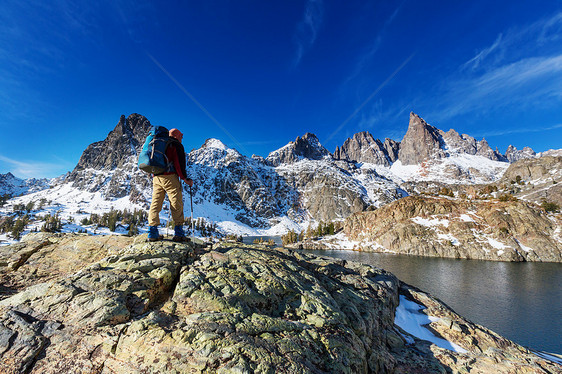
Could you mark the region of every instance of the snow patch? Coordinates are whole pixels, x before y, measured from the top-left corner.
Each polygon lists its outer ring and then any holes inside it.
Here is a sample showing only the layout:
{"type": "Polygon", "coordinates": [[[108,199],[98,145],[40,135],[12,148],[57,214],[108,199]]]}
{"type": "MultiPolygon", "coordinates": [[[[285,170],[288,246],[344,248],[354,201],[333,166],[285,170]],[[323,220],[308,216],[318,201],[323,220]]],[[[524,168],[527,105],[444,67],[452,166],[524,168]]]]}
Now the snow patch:
{"type": "Polygon", "coordinates": [[[423,226],[430,227],[442,226],[447,227],[449,226],[449,220],[443,219],[433,218],[435,219],[428,219],[421,217],[415,217],[411,219],[411,220],[416,223],[423,226]]]}
{"type": "Polygon", "coordinates": [[[452,245],[457,246],[461,245],[460,241],[455,237],[451,234],[446,234],[438,233],[437,236],[440,239],[445,240],[451,243],[452,245]]]}
{"type": "Polygon", "coordinates": [[[463,214],[458,218],[463,222],[475,222],[475,221],[472,217],[467,214],[463,214]]]}
{"type": "Polygon", "coordinates": [[[546,359],[556,363],[562,365],[562,357],[559,355],[550,354],[546,352],[536,351],[532,351],[534,354],[544,359],[546,359]]]}
{"type": "Polygon", "coordinates": [[[520,247],[522,249],[526,252],[530,252],[535,250],[522,244],[518,239],[514,239],[516,242],[520,247]]]}
{"type": "Polygon", "coordinates": [[[394,323],[408,333],[418,338],[419,339],[426,340],[442,348],[461,353],[467,353],[469,352],[453,342],[437,337],[429,330],[425,326],[432,322],[439,321],[440,318],[429,316],[420,312],[425,307],[407,299],[403,295],[399,295],[400,303],[396,310],[394,323]]]}
{"type": "Polygon", "coordinates": [[[487,240],[490,245],[494,248],[500,250],[511,248],[511,247],[504,244],[492,238],[489,238],[488,236],[487,240]]]}

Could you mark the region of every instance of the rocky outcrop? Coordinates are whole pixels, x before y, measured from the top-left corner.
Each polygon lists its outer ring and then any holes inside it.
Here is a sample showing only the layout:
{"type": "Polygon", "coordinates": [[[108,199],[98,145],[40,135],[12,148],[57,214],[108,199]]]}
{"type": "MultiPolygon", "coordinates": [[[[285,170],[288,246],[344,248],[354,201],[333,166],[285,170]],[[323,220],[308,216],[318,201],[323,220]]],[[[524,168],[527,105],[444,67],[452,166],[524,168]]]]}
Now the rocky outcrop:
{"type": "Polygon", "coordinates": [[[519,180],[526,183],[529,183],[533,181],[557,181],[557,178],[562,178],[562,157],[545,156],[540,158],[526,159],[519,160],[511,165],[504,174],[500,182],[507,182],[519,180]]]}
{"type": "MultiPolygon", "coordinates": [[[[431,322],[426,326],[438,336],[450,342],[454,342],[461,347],[472,347],[467,354],[456,354],[449,350],[432,345],[428,345],[425,341],[416,341],[414,346],[422,352],[432,352],[447,372],[460,373],[522,373],[561,372],[562,365],[542,360],[538,361],[529,354],[529,350],[518,345],[482,326],[473,323],[456,313],[446,305],[425,292],[401,282],[399,292],[405,300],[413,301],[421,307],[424,315],[430,316],[431,322]],[[475,355],[475,351],[479,353],[475,355]]],[[[408,368],[404,373],[411,373],[418,372],[415,366],[408,368]]]]}
{"type": "MultiPolygon", "coordinates": [[[[368,163],[379,165],[390,166],[392,161],[384,144],[379,140],[374,138],[370,133],[365,131],[365,132],[356,133],[352,138],[348,138],[344,143],[341,148],[337,147],[334,153],[334,159],[339,160],[345,160],[353,162],[368,163]]],[[[392,152],[392,145],[389,141],[388,145],[392,152]]]]}
{"type": "Polygon", "coordinates": [[[35,284],[58,280],[63,275],[73,273],[96,262],[102,258],[131,244],[131,239],[123,236],[92,236],[84,234],[69,235],[61,234],[41,233],[32,233],[24,236],[21,242],[8,246],[0,246],[0,276],[2,283],[0,290],[0,300],[35,284]]]}
{"type": "Polygon", "coordinates": [[[543,201],[552,202],[562,206],[562,157],[545,156],[538,158],[534,158],[522,159],[510,165],[502,177],[497,183],[499,186],[512,191],[518,197],[527,201],[531,201],[539,204],[543,201]]]}
{"type": "Polygon", "coordinates": [[[396,201],[374,211],[355,214],[349,217],[344,224],[344,231],[349,238],[361,242],[360,249],[369,251],[390,252],[423,256],[508,261],[527,261],[562,262],[562,238],[560,230],[562,219],[561,215],[549,215],[523,201],[511,201],[503,202],[437,198],[431,197],[411,196],[396,201]]]}
{"type": "Polygon", "coordinates": [[[409,126],[407,131],[400,144],[399,159],[403,165],[412,165],[419,164],[430,159],[434,160],[444,158],[446,155],[442,148],[442,131],[428,124],[421,118],[417,115],[411,112],[409,126]]]}
{"type": "Polygon", "coordinates": [[[320,143],[315,134],[307,133],[301,137],[297,137],[295,141],[290,143],[283,147],[269,154],[266,160],[269,165],[276,166],[283,164],[289,164],[297,162],[303,159],[316,160],[320,160],[326,158],[326,157],[331,158],[330,152],[324,147],[320,143]]]}
{"type": "MultiPolygon", "coordinates": [[[[0,364],[4,373],[130,373],[149,372],[166,373],[189,372],[204,373],[249,372],[342,373],[415,372],[439,373],[460,371],[542,373],[560,371],[560,366],[532,354],[524,348],[460,317],[436,299],[399,281],[391,274],[372,266],[263,247],[224,243],[200,256],[194,256],[190,245],[168,242],[147,243],[140,238],[128,238],[130,244],[122,248],[104,244],[109,255],[79,270],[55,272],[53,279],[29,287],[0,301],[0,364]],[[411,336],[394,323],[395,312],[400,295],[423,306],[428,314],[439,316],[429,327],[464,349],[467,353],[456,353],[411,336]]],[[[72,237],[80,249],[83,236],[31,237],[27,245],[32,246],[56,239],[64,242],[72,237]]],[[[47,254],[38,250],[27,259],[47,254]]]]}

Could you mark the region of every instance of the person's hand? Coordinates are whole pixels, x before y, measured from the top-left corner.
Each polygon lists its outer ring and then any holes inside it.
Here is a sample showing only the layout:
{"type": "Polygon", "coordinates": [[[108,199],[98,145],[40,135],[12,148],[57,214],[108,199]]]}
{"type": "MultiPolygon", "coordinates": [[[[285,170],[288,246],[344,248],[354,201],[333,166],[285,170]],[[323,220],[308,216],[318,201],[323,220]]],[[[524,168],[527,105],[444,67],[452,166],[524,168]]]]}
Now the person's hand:
{"type": "Polygon", "coordinates": [[[185,183],[190,187],[192,187],[194,182],[193,181],[192,179],[188,178],[186,180],[185,178],[185,183]]]}

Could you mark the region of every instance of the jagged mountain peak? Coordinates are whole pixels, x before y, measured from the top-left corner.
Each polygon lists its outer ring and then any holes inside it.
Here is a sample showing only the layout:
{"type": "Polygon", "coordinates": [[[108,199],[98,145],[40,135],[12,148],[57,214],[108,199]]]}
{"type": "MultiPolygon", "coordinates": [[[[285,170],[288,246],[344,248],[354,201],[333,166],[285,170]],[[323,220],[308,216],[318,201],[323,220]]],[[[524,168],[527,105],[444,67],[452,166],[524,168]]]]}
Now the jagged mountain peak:
{"type": "Polygon", "coordinates": [[[511,163],[515,162],[522,159],[531,158],[535,158],[536,156],[536,152],[532,149],[529,147],[525,147],[521,150],[518,150],[515,146],[511,145],[509,145],[506,151],[505,156],[507,160],[511,163]]]}
{"type": "Polygon", "coordinates": [[[78,163],[67,179],[75,187],[92,192],[101,190],[108,197],[121,197],[130,195],[133,200],[137,193],[137,189],[131,186],[148,186],[149,181],[145,174],[139,171],[136,165],[138,153],[152,125],[147,118],[137,113],[133,113],[127,117],[121,115],[118,123],[105,139],[91,144],[85,149],[78,163]]]}
{"type": "Polygon", "coordinates": [[[5,174],[0,174],[0,180],[5,181],[13,180],[17,180],[19,178],[17,178],[10,172],[9,172],[5,174]]]}
{"type": "Polygon", "coordinates": [[[348,138],[341,147],[337,147],[334,153],[334,158],[337,160],[346,160],[352,162],[368,163],[387,166],[390,166],[395,156],[391,144],[387,138],[384,145],[379,139],[375,139],[368,131],[363,131],[358,133],[354,134],[352,138],[348,138]]]}
{"type": "Polygon", "coordinates": [[[430,125],[418,115],[411,111],[410,116],[409,127],[401,143],[399,154],[399,158],[403,165],[410,165],[419,164],[429,159],[439,159],[447,156],[442,149],[443,142],[442,131],[430,125]]]}
{"type": "Polygon", "coordinates": [[[267,163],[273,166],[278,166],[281,164],[289,164],[297,162],[303,159],[320,160],[327,157],[331,157],[331,153],[323,146],[321,144],[319,140],[315,134],[307,132],[301,137],[297,137],[296,140],[289,143],[283,147],[275,151],[270,153],[266,159],[267,163]]]}

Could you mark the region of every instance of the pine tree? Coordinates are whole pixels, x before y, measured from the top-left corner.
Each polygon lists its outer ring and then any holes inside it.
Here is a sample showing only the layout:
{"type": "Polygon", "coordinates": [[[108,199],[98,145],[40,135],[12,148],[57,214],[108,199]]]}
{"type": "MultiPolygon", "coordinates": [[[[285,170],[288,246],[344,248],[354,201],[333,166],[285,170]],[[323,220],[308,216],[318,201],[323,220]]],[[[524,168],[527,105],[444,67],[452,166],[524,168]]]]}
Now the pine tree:
{"type": "Polygon", "coordinates": [[[334,235],[335,231],[335,227],[333,222],[330,222],[327,227],[327,234],[330,235],[334,235]]]}
{"type": "Polygon", "coordinates": [[[25,224],[23,219],[17,219],[14,224],[13,228],[12,229],[11,236],[16,240],[20,240],[22,234],[25,228],[25,224]]]}

